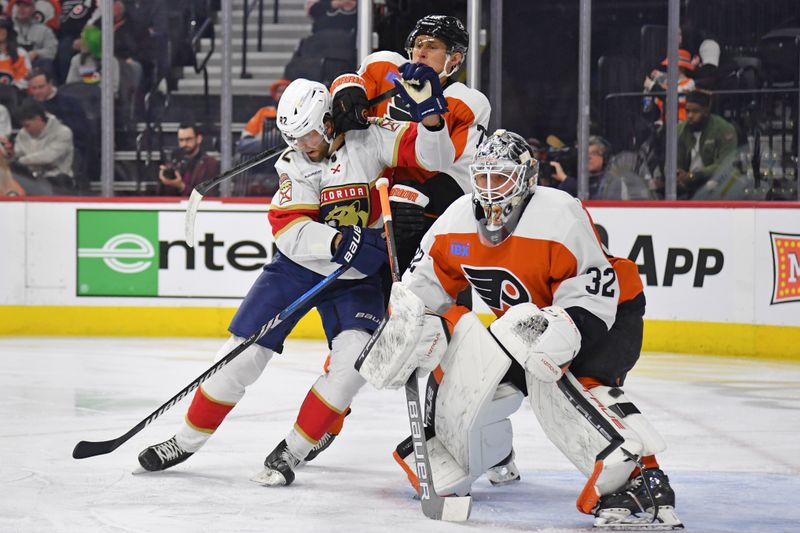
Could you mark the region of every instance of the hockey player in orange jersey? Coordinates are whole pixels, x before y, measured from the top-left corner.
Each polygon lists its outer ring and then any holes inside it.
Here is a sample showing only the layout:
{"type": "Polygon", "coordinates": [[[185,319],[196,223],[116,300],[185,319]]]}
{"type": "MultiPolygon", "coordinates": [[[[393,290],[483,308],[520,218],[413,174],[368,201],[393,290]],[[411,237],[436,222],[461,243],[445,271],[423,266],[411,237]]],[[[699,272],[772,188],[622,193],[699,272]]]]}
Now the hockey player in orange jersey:
{"type": "MultiPolygon", "coordinates": [[[[545,434],[588,479],[577,499],[578,510],[594,516],[597,529],[678,529],[683,527],[676,513],[674,492],[654,456],[666,448],[663,439],[622,391],[625,378],[638,359],[641,347],[645,299],[636,266],[626,259],[610,258],[599,242],[592,221],[579,202],[560,190],[536,186],[538,164],[523,137],[500,129],[481,144],[470,168],[473,193],[454,202],[424,236],[421,246],[401,281],[392,287],[390,320],[358,371],[377,388],[400,388],[416,369],[442,375],[434,407],[435,435],[427,439],[436,493],[468,495],[472,482],[511,450],[512,428],[508,418],[527,396],[545,434]],[[475,313],[456,306],[455,295],[470,285],[497,317],[487,331],[475,313]],[[436,342],[446,336],[449,343],[436,342]]],[[[403,464],[413,483],[415,472],[403,464]]]]}
{"type": "MultiPolygon", "coordinates": [[[[429,15],[418,20],[406,39],[407,58],[395,52],[379,51],[366,56],[357,73],[348,79],[347,87],[331,87],[334,92],[332,113],[338,131],[368,128],[368,117],[385,117],[403,121],[412,120],[411,114],[402,96],[398,95],[368,110],[368,100],[393,89],[395,80],[408,78],[417,65],[427,65],[438,73],[448,109],[444,116],[456,153],[453,164],[441,172],[432,172],[410,167],[397,167],[388,171],[393,183],[390,195],[397,245],[400,271],[405,270],[412,258],[424,233],[454,200],[471,191],[468,167],[478,145],[485,135],[490,115],[490,106],[486,96],[456,80],[455,75],[465,60],[469,44],[469,35],[460,20],[453,16],[429,15]]],[[[329,446],[341,430],[349,408],[320,441],[310,456],[309,460],[329,446]]]]}

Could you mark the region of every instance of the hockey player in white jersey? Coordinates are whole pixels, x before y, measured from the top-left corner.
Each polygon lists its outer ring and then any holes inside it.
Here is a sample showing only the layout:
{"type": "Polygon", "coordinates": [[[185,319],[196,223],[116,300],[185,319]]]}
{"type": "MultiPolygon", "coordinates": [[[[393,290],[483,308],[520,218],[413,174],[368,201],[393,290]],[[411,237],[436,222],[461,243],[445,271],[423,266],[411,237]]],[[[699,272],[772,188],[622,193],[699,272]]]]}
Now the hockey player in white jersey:
{"type": "MultiPolygon", "coordinates": [[[[577,499],[578,510],[594,516],[597,528],[651,530],[683,528],[675,510],[675,495],[654,454],[664,451],[666,443],[621,389],[626,376],[640,355],[645,298],[636,265],[626,259],[610,257],[601,246],[590,218],[579,203],[562,191],[536,186],[538,164],[523,137],[500,129],[480,145],[470,169],[473,193],[454,202],[423,238],[421,247],[401,281],[392,287],[389,322],[358,370],[377,388],[400,388],[415,370],[432,371],[440,366],[442,376],[434,411],[436,435],[428,440],[434,488],[440,494],[468,495],[474,480],[511,450],[512,430],[509,418],[526,394],[545,434],[588,479],[577,499]],[[456,294],[471,285],[497,317],[487,331],[474,313],[455,305],[456,294]]],[[[412,481],[416,474],[406,467],[412,481]]]]}
{"type": "MultiPolygon", "coordinates": [[[[374,186],[385,167],[404,165],[436,170],[450,165],[455,154],[441,113],[447,109],[440,86],[432,81],[430,97],[409,102],[420,124],[384,120],[363,130],[333,136],[329,90],[320,83],[298,78],[288,86],[279,103],[277,125],[289,147],[275,165],[281,184],[270,205],[269,220],[278,250],[249,291],[228,328],[232,335],[216,357],[222,357],[341,264],[352,267],[309,304],[319,310],[332,355],[329,372],[322,374],[307,395],[294,427],[265,460],[265,468],[253,480],[266,485],[288,485],[295,479],[294,469],[307,455],[335,419],[340,416],[364,382],[352,365],[384,314],[384,303],[378,271],[387,259],[377,191],[374,186]]],[[[142,450],[138,462],[148,471],[164,470],[187,459],[207,441],[275,354],[283,351],[283,342],[300,317],[296,315],[278,325],[201,385],[175,437],[142,450]]],[[[417,80],[423,82],[436,76],[430,69],[418,73],[417,80]]]]}

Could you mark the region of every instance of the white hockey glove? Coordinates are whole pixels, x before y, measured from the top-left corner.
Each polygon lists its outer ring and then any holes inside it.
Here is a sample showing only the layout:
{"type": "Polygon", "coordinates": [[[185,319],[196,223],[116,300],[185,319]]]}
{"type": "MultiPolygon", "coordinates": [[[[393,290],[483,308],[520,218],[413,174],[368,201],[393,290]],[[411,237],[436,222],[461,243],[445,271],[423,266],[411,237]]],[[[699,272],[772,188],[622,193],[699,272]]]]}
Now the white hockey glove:
{"type": "Polygon", "coordinates": [[[446,323],[442,317],[426,312],[423,301],[401,283],[395,283],[392,288],[389,306],[390,317],[380,336],[359,369],[360,374],[377,389],[389,388],[394,389],[402,387],[414,370],[419,368],[418,375],[422,376],[433,370],[439,363],[447,348],[448,340],[446,323]]]}
{"type": "Polygon", "coordinates": [[[516,360],[537,379],[544,382],[554,382],[560,379],[569,364],[579,351],[581,343],[581,335],[577,327],[564,309],[558,306],[552,306],[541,309],[531,302],[512,306],[506,313],[491,324],[490,330],[495,337],[510,354],[516,360]]]}

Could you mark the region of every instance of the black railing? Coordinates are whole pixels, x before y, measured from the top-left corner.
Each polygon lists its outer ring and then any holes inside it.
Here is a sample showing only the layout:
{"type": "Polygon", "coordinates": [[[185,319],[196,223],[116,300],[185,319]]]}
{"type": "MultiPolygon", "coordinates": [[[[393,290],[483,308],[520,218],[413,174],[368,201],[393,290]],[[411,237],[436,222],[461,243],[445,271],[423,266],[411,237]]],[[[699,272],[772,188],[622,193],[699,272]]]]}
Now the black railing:
{"type": "MultiPolygon", "coordinates": [[[[249,19],[253,9],[258,6],[257,43],[257,51],[262,52],[263,34],[263,0],[256,0],[251,3],[247,0],[244,0],[244,9],[242,39],[242,64],[240,78],[247,79],[253,78],[251,74],[247,72],[247,57],[248,43],[247,43],[249,19]]],[[[274,4],[274,23],[277,23],[277,18],[278,0],[273,0],[274,4]]]]}

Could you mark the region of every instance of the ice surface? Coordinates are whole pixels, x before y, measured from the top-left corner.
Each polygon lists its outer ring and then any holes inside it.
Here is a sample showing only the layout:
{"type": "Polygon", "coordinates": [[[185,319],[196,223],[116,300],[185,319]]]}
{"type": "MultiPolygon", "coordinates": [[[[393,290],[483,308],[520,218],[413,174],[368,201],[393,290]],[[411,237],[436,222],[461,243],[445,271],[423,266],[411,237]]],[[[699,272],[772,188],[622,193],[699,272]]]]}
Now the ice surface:
{"type": "MultiPolygon", "coordinates": [[[[493,489],[483,477],[474,485],[472,518],[463,525],[431,521],[423,516],[404,475],[389,457],[396,444],[408,434],[402,391],[387,392],[365,387],[356,399],[342,435],[317,459],[299,471],[291,487],[266,488],[249,481],[269,452],[291,427],[300,403],[321,369],[327,350],[322,342],[289,341],[284,355],[276,357],[208,444],[186,462],[166,472],[133,475],[140,449],[172,436],[189,403],[187,398],[112,454],[80,460],[71,459],[71,450],[79,440],[107,440],[123,434],[207,368],[222,339],[160,339],[0,338],[0,418],[0,532],[108,531],[112,532],[449,531],[589,531],[592,521],[573,506],[584,479],[541,434],[527,402],[512,418],[521,483],[493,489]]],[[[712,357],[646,354],[629,378],[625,389],[669,442],[669,449],[659,456],[676,489],[679,513],[690,532],[795,532],[800,530],[800,513],[796,500],[800,483],[800,365],[712,357]]]]}

